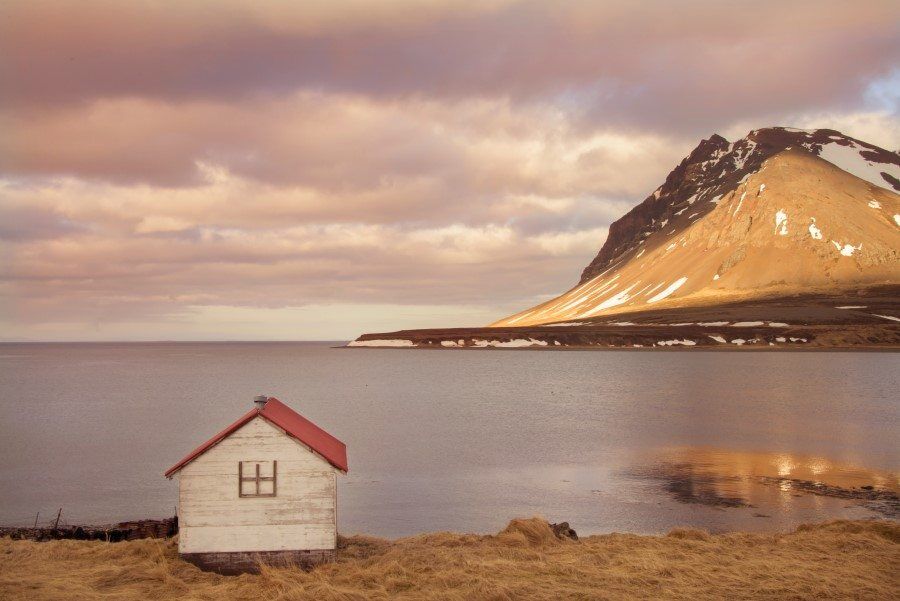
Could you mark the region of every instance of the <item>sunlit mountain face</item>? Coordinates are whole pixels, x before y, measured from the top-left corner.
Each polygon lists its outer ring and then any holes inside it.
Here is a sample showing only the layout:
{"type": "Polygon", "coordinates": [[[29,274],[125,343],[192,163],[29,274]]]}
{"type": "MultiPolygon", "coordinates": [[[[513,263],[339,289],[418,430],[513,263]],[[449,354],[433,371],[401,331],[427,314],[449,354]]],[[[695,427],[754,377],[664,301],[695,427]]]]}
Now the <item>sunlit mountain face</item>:
{"type": "Polygon", "coordinates": [[[585,268],[578,286],[554,299],[495,323],[499,326],[524,326],[590,318],[672,306],[708,305],[733,300],[786,296],[815,290],[833,291],[900,282],[900,155],[830,130],[801,131],[783,128],[756,130],[733,144],[718,136],[703,141],[646,200],[611,225],[609,237],[595,259],[585,268]]]}

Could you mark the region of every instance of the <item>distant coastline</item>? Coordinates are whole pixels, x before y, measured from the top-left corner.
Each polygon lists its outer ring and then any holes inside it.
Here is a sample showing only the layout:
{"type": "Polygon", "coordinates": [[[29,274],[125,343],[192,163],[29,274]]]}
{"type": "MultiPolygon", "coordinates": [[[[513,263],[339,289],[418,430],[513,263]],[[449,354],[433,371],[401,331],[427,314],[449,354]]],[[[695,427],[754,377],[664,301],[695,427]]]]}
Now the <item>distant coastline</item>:
{"type": "Polygon", "coordinates": [[[900,348],[900,321],[892,316],[900,312],[900,286],[884,285],[850,293],[825,295],[811,294],[697,307],[678,307],[660,310],[623,313],[596,318],[518,327],[510,326],[408,330],[362,335],[347,345],[353,347],[449,349],[584,350],[776,350],[855,350],[897,352],[900,348]]]}

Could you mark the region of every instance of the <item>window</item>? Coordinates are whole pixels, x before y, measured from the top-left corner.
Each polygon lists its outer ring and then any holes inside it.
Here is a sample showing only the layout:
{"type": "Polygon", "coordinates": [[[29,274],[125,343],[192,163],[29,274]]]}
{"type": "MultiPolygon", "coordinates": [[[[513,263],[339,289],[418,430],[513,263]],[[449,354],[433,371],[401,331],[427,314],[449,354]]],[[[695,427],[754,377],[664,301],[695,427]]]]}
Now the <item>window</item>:
{"type": "Polygon", "coordinates": [[[266,462],[240,461],[238,469],[239,483],[239,497],[272,497],[276,496],[277,461],[266,462]]]}

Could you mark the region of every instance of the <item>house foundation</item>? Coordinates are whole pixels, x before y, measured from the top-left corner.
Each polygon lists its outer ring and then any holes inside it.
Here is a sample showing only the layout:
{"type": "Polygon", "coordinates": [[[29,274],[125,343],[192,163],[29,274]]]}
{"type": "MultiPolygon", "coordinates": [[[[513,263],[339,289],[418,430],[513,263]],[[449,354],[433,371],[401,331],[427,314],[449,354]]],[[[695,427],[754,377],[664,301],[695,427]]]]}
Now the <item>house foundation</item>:
{"type": "Polygon", "coordinates": [[[310,569],[316,565],[335,560],[335,549],[322,549],[320,550],[298,550],[243,552],[226,552],[182,553],[180,557],[204,570],[226,575],[232,575],[244,573],[259,573],[261,563],[273,567],[294,567],[304,569],[310,569]]]}

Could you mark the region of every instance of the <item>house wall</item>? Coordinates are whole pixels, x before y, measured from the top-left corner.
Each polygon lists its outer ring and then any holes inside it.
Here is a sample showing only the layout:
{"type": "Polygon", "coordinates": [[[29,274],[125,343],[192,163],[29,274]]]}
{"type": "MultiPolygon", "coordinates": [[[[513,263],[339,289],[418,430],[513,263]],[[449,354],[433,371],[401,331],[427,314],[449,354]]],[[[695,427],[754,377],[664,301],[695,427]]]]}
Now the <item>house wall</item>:
{"type": "Polygon", "coordinates": [[[302,444],[262,418],[257,417],[180,470],[179,549],[182,553],[237,552],[334,549],[336,542],[336,471],[329,463],[302,444]],[[277,497],[238,497],[238,461],[277,461],[277,497]]]}

